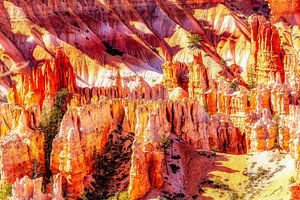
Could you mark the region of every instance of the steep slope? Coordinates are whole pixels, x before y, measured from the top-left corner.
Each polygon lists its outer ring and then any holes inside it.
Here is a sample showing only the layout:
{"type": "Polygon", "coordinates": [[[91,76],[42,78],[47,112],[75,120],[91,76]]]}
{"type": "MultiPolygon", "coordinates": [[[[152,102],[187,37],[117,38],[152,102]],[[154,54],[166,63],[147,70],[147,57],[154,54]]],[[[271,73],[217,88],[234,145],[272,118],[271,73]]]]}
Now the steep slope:
{"type": "Polygon", "coordinates": [[[183,62],[191,62],[196,51],[189,48],[188,39],[182,39],[190,30],[204,38],[203,51],[207,53],[207,63],[215,66],[217,74],[224,66],[224,59],[228,65],[235,63],[244,69],[249,52],[249,28],[245,22],[225,6],[209,1],[199,4],[191,2],[153,1],[89,1],[82,3],[75,1],[60,2],[56,1],[2,1],[0,6],[2,18],[0,31],[1,35],[1,45],[3,50],[1,60],[4,65],[4,69],[13,68],[11,62],[16,64],[26,61],[30,61],[28,68],[36,67],[48,59],[52,59],[55,54],[57,48],[62,48],[76,73],[78,85],[82,87],[109,86],[115,84],[115,78],[119,70],[122,79],[122,83],[132,88],[140,77],[152,86],[161,81],[161,65],[166,60],[171,60],[183,62]],[[237,28],[231,26],[234,22],[237,28]],[[206,15],[201,14],[205,9],[206,15]],[[228,53],[225,49],[232,49],[228,53]],[[240,56],[241,51],[244,56],[240,56]]]}
{"type": "Polygon", "coordinates": [[[0,0],[0,97],[0,163],[1,181],[14,182],[13,198],[41,198],[46,200],[52,198],[87,199],[119,198],[120,193],[132,199],[148,199],[162,196],[168,199],[243,198],[271,198],[280,194],[285,199],[292,195],[297,197],[300,146],[300,104],[299,65],[300,33],[297,24],[297,2],[292,0],[290,5],[279,8],[273,8],[279,1],[251,0],[88,0],[84,1],[34,0],[0,0]],[[295,176],[297,181],[289,194],[289,176],[295,176]],[[42,184],[48,194],[41,193],[42,184]]]}

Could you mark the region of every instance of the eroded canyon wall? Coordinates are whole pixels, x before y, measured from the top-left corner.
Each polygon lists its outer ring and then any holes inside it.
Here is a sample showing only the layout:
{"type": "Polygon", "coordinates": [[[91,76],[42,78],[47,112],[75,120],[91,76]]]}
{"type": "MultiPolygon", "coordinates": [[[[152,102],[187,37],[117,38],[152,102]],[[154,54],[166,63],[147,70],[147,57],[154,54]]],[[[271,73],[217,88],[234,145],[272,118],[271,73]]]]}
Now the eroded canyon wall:
{"type": "MultiPolygon", "coordinates": [[[[94,172],[93,164],[94,152],[101,153],[108,140],[109,134],[122,126],[122,132],[130,132],[136,134],[132,147],[132,153],[129,193],[132,199],[142,197],[153,187],[161,187],[163,183],[162,176],[164,172],[163,162],[164,156],[162,146],[162,138],[174,134],[186,143],[196,149],[211,150],[234,154],[270,150],[279,146],[293,155],[298,163],[297,122],[299,98],[298,94],[299,88],[296,82],[282,83],[280,74],[275,77],[272,72],[266,80],[266,84],[260,84],[249,92],[246,88],[227,81],[214,83],[198,55],[189,69],[192,83],[188,84],[189,92],[198,88],[200,92],[190,92],[190,98],[168,100],[168,95],[176,89],[177,71],[172,64],[167,64],[164,71],[171,69],[162,85],[151,87],[145,84],[133,91],[117,86],[110,88],[77,88],[72,81],[68,81],[69,76],[61,75],[62,79],[66,79],[67,87],[75,90],[60,126],[59,132],[52,144],[51,163],[50,167],[53,174],[61,174],[65,190],[68,196],[74,198],[83,194],[85,179],[94,172]],[[203,77],[198,80],[193,78],[193,76],[203,77]],[[136,187],[137,183],[143,187],[136,187]]],[[[2,144],[2,170],[8,180],[13,181],[26,175],[30,176],[33,172],[32,162],[36,159],[39,163],[43,163],[43,142],[38,141],[30,136],[35,134],[43,135],[37,131],[39,116],[41,111],[33,106],[11,112],[17,106],[5,103],[2,107],[3,118],[8,122],[3,129],[3,135],[7,135],[2,144]],[[20,162],[26,169],[20,175],[16,169],[20,163],[7,164],[8,156],[13,152],[18,159],[23,158],[20,162]],[[8,138],[19,136],[26,137],[26,140],[12,140],[8,143],[8,138]],[[16,150],[20,142],[29,154],[16,150]],[[12,148],[7,148],[9,143],[12,148]],[[22,141],[31,141],[26,143],[22,141]]],[[[43,103],[49,105],[46,97],[43,103]]],[[[50,90],[41,90],[45,93],[50,90]]],[[[50,93],[44,96],[51,97],[50,93]]],[[[40,100],[35,101],[38,105],[40,100]]],[[[63,72],[68,74],[69,70],[63,72]]]]}
{"type": "MultiPolygon", "coordinates": [[[[215,114],[210,116],[199,102],[194,100],[169,101],[165,100],[123,100],[102,98],[89,104],[80,104],[74,98],[71,102],[68,110],[63,119],[59,133],[53,143],[53,148],[51,156],[51,169],[54,174],[61,173],[65,182],[67,194],[74,198],[82,193],[84,178],[93,172],[93,156],[94,150],[101,153],[111,131],[120,126],[126,131],[135,133],[135,140],[132,147],[133,149],[130,184],[132,197],[141,197],[146,194],[150,187],[160,187],[162,183],[162,162],[164,158],[161,147],[161,140],[163,136],[167,137],[171,134],[175,134],[188,144],[197,149],[209,150],[214,149],[221,152],[239,154],[254,151],[270,150],[280,144],[288,151],[294,152],[297,158],[298,153],[292,143],[289,143],[291,129],[289,124],[282,120],[289,116],[291,122],[296,122],[295,116],[297,105],[288,106],[289,112],[279,105],[284,105],[284,98],[280,99],[276,98],[274,102],[278,102],[278,119],[271,114],[272,108],[276,106],[271,103],[271,91],[266,101],[261,101],[262,90],[269,90],[263,87],[258,93],[253,91],[254,107],[247,99],[247,95],[227,89],[222,91],[221,87],[230,87],[225,83],[219,86],[217,106],[220,110],[215,114]],[[144,188],[132,187],[138,183],[143,184],[144,188]],[[142,157],[146,160],[135,159],[142,157]],[[82,162],[82,166],[77,164],[82,162]],[[135,188],[140,188],[137,192],[135,188]]],[[[7,165],[2,171],[7,172],[14,169],[7,165]]],[[[276,82],[276,87],[283,87],[282,83],[276,82]]],[[[12,178],[19,178],[23,176],[17,174],[12,178]]],[[[92,96],[91,100],[99,97],[92,96]]],[[[23,152],[18,152],[20,157],[23,152]]]]}
{"type": "MultiPolygon", "coordinates": [[[[33,180],[26,177],[21,183],[20,178],[34,174],[38,162],[41,173],[48,167],[56,178],[56,185],[52,195],[60,199],[62,191],[70,198],[77,198],[83,193],[95,170],[95,154],[110,154],[105,151],[108,143],[116,143],[113,133],[134,138],[125,144],[132,150],[127,182],[122,185],[129,190],[130,199],[142,198],[152,188],[160,188],[164,183],[165,166],[164,139],[170,139],[171,134],[186,145],[195,149],[236,154],[269,150],[279,148],[292,154],[299,170],[299,121],[300,115],[298,73],[297,28],[289,29],[284,25],[275,25],[264,16],[251,16],[248,22],[243,15],[233,14],[223,1],[208,0],[206,1],[186,1],[188,9],[182,4],[160,1],[121,1],[127,8],[113,7],[111,1],[96,3],[101,13],[91,7],[96,6],[88,3],[84,6],[77,2],[65,2],[49,1],[47,5],[37,1],[29,2],[33,9],[44,18],[40,27],[30,9],[20,9],[31,7],[23,2],[5,2],[0,9],[4,19],[0,31],[5,33],[0,41],[1,53],[4,64],[1,70],[5,71],[8,65],[30,59],[30,68],[15,74],[11,80],[5,80],[5,86],[12,84],[7,95],[9,103],[1,105],[0,127],[1,139],[0,155],[1,178],[14,182],[14,197],[49,198],[40,192],[41,179],[33,180]],[[52,149],[50,166],[45,165],[44,134],[39,129],[41,117],[41,109],[51,110],[55,101],[55,93],[64,88],[70,92],[58,133],[51,144],[52,149]],[[23,24],[17,21],[10,21],[8,16],[15,17],[29,15],[32,19],[23,24]],[[55,22],[65,20],[68,30],[55,22]],[[191,48],[191,37],[195,37],[199,40],[191,48]],[[74,31],[77,37],[70,36],[69,31],[74,31]],[[14,31],[21,32],[23,36],[15,35],[14,31]],[[8,30],[9,23],[16,30],[8,30]],[[34,31],[29,33],[29,27],[35,27],[34,31]],[[247,73],[247,79],[243,78],[242,73],[247,73]],[[139,7],[137,3],[141,3],[147,7],[139,7]],[[46,14],[53,11],[48,19],[46,14]]],[[[278,8],[280,2],[270,1],[274,17],[283,16],[289,21],[293,16],[284,10],[291,9],[298,10],[297,0],[278,8]]]]}

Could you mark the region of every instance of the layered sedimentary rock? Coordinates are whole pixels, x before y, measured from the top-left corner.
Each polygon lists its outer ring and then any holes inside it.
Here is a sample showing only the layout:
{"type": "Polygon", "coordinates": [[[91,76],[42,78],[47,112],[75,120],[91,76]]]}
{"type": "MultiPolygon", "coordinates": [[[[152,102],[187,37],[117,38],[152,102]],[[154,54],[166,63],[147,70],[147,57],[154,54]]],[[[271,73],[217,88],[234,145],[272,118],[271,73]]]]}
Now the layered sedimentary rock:
{"type": "Polygon", "coordinates": [[[255,16],[251,18],[251,52],[249,61],[249,65],[247,69],[247,73],[248,73],[247,77],[248,81],[251,85],[259,83],[265,83],[269,81],[269,76],[274,76],[278,73],[281,81],[284,82],[284,70],[282,58],[282,51],[281,51],[279,34],[276,28],[268,21],[263,17],[259,16],[255,16]]]}
{"type": "Polygon", "coordinates": [[[271,13],[274,18],[273,19],[275,22],[279,20],[283,20],[283,19],[287,21],[291,24],[296,24],[300,25],[300,5],[299,1],[295,0],[286,1],[278,0],[268,0],[269,3],[271,8],[271,13]]]}
{"type": "MultiPolygon", "coordinates": [[[[53,173],[61,173],[68,197],[77,197],[83,192],[83,183],[86,177],[93,173],[93,157],[94,151],[101,153],[110,132],[120,126],[124,130],[136,133],[133,151],[130,185],[131,199],[141,197],[147,193],[151,187],[160,187],[163,182],[161,178],[163,172],[162,163],[164,158],[160,144],[160,140],[163,135],[175,134],[184,141],[197,149],[209,150],[214,149],[221,152],[239,154],[248,152],[269,150],[280,144],[287,151],[291,151],[298,160],[297,144],[289,143],[290,139],[295,142],[297,141],[294,135],[294,130],[290,127],[297,127],[297,124],[290,124],[282,119],[291,117],[290,122],[295,122],[297,118],[298,97],[292,94],[293,90],[285,89],[292,86],[283,84],[278,80],[270,80],[271,84],[260,87],[252,90],[248,97],[246,90],[235,91],[228,82],[224,81],[217,84],[217,88],[204,94],[207,100],[207,110],[212,116],[208,115],[203,106],[203,102],[193,100],[175,101],[160,100],[150,101],[146,99],[134,100],[117,100],[111,96],[105,97],[95,89],[76,90],[82,92],[74,96],[70,103],[68,110],[62,122],[60,131],[53,143],[53,149],[51,157],[51,169],[53,173]],[[295,105],[290,105],[288,100],[291,96],[295,105]],[[133,185],[142,183],[143,187],[138,188],[133,185]],[[141,156],[144,160],[139,159],[141,156]]],[[[32,127],[36,127],[35,117],[26,119],[32,127]]],[[[16,112],[15,119],[22,118],[22,112],[16,112]]],[[[13,177],[20,178],[25,174],[17,174],[13,177]]],[[[11,119],[11,114],[7,111],[5,115],[11,119]]],[[[121,91],[122,87],[116,87],[121,91]]],[[[33,171],[29,170],[27,174],[33,171]]]]}
{"type": "Polygon", "coordinates": [[[162,84],[166,86],[167,88],[171,90],[177,87],[178,87],[177,69],[176,64],[173,63],[169,61],[167,61],[162,65],[163,73],[163,77],[162,84]]]}
{"type": "Polygon", "coordinates": [[[263,110],[255,113],[254,115],[261,115],[261,117],[253,116],[251,116],[255,119],[259,119],[252,122],[251,123],[253,124],[253,128],[252,128],[250,137],[249,138],[251,142],[250,143],[250,150],[257,151],[271,150],[271,149],[275,147],[275,140],[278,140],[277,136],[278,132],[277,128],[273,121],[272,116],[269,110],[263,110]]]}
{"type": "MultiPolygon", "coordinates": [[[[163,156],[160,141],[162,134],[167,136],[173,132],[189,144],[196,148],[208,150],[213,149],[223,152],[238,154],[250,151],[258,151],[269,150],[279,144],[287,151],[291,151],[298,159],[297,145],[288,141],[297,141],[293,134],[297,129],[298,105],[289,105],[289,111],[284,113],[285,107],[281,106],[274,110],[276,102],[281,102],[279,97],[274,89],[283,86],[280,82],[254,90],[251,98],[256,100],[252,102],[243,91],[235,92],[230,88],[227,82],[219,84],[219,94],[216,99],[216,114],[210,117],[205,111],[201,103],[193,100],[177,101],[117,100],[109,100],[102,97],[98,98],[98,93],[87,97],[91,99],[90,105],[86,100],[78,102],[75,95],[61,125],[60,133],[53,142],[53,149],[51,157],[51,168],[53,173],[61,173],[69,195],[75,197],[82,193],[83,187],[82,182],[86,176],[92,173],[93,153],[95,149],[101,153],[110,131],[115,130],[117,126],[122,126],[124,130],[136,133],[133,149],[132,171],[141,167],[139,174],[132,173],[131,185],[136,184],[142,181],[144,188],[137,190],[132,186],[131,193],[133,199],[145,195],[150,187],[160,187],[162,183],[161,177],[163,156]],[[272,116],[271,111],[279,116],[280,118],[272,116]],[[135,157],[142,157],[146,160],[135,159],[135,157]],[[283,121],[286,116],[291,121],[283,121]],[[147,169],[154,170],[150,174],[147,169]],[[261,99],[264,93],[265,101],[261,99]],[[152,150],[147,150],[150,146],[152,150]],[[141,152],[145,156],[140,156],[141,152]],[[82,162],[82,166],[77,164],[82,162]]],[[[24,116],[24,111],[14,114],[21,121],[24,116]]],[[[15,178],[20,178],[24,175],[33,172],[30,170],[24,174],[12,174],[15,178]]],[[[27,121],[34,125],[34,116],[27,121]]],[[[32,158],[25,162],[27,169],[32,158]]],[[[298,102],[298,98],[294,96],[293,102],[298,102]]],[[[287,94],[291,94],[291,90],[287,90],[287,94]]],[[[80,97],[85,100],[85,94],[80,97]]],[[[10,166],[3,162],[6,167],[10,166]]]]}
{"type": "Polygon", "coordinates": [[[64,199],[62,195],[62,179],[60,174],[58,174],[53,176],[53,187],[52,185],[53,190],[51,194],[44,194],[42,191],[42,184],[43,178],[31,179],[27,177],[29,176],[24,176],[21,180],[17,179],[14,183],[12,187],[12,198],[15,199],[23,199],[44,200],[48,200],[52,199],[58,200],[62,200],[64,199]]]}
{"type": "Polygon", "coordinates": [[[299,199],[300,197],[300,186],[298,185],[294,185],[290,187],[290,191],[292,195],[291,198],[292,199],[299,199]]]}
{"type": "Polygon", "coordinates": [[[122,85],[133,89],[138,83],[140,77],[152,86],[161,82],[162,76],[161,64],[166,61],[190,62],[198,51],[191,50],[188,37],[190,30],[202,36],[205,42],[202,49],[208,54],[205,63],[210,63],[214,69],[221,70],[223,65],[222,58],[232,64],[237,64],[245,70],[250,51],[250,31],[244,19],[240,18],[227,7],[221,3],[227,3],[223,0],[201,1],[172,2],[156,1],[121,1],[119,5],[129,5],[125,8],[119,6],[115,7],[113,2],[94,2],[82,3],[77,1],[61,3],[54,1],[47,2],[33,1],[29,3],[19,2],[3,2],[0,8],[2,21],[1,25],[3,53],[3,59],[6,70],[12,67],[12,63],[30,61],[28,68],[35,68],[54,58],[58,47],[64,51],[75,71],[77,84],[83,87],[91,87],[110,86],[114,84],[114,80],[119,71],[122,85]]]}
{"type": "Polygon", "coordinates": [[[200,53],[197,57],[195,55],[194,61],[195,59],[195,63],[192,63],[188,66],[189,70],[189,94],[191,98],[194,98],[199,100],[200,101],[204,102],[207,100],[203,98],[203,96],[204,94],[209,87],[208,82],[208,76],[206,67],[203,65],[202,56],[200,53]]]}
{"type": "MultiPolygon", "coordinates": [[[[284,99],[277,95],[277,88],[284,88],[284,85],[278,81],[269,85],[254,89],[251,95],[247,96],[246,92],[242,90],[237,92],[232,90],[229,83],[224,82],[219,84],[219,94],[216,98],[216,114],[210,118],[203,108],[201,102],[187,101],[160,101],[150,101],[140,100],[134,101],[122,100],[112,100],[112,107],[117,109],[124,108],[125,113],[132,113],[129,115],[134,116],[132,109],[141,106],[136,117],[128,117],[123,124],[126,128],[130,124],[130,130],[136,133],[142,127],[154,126],[151,129],[159,131],[158,127],[164,128],[161,125],[153,126],[150,119],[152,116],[154,121],[157,118],[156,124],[161,124],[160,120],[164,120],[163,124],[172,127],[161,133],[168,133],[172,130],[185,141],[196,148],[209,150],[214,148],[218,151],[238,154],[253,151],[260,151],[269,150],[279,145],[285,150],[289,152],[290,145],[289,140],[292,136],[289,129],[290,125],[281,119],[294,115],[296,111],[291,111],[285,112],[284,99]],[[158,108],[160,112],[154,111],[158,108]],[[144,111],[142,116],[141,111],[144,111]],[[276,115],[280,116],[278,119],[276,115]],[[131,119],[138,119],[133,121],[131,119]]],[[[147,192],[151,185],[148,179],[156,175],[151,175],[146,170],[138,176],[132,176],[131,182],[139,182],[142,178],[145,187],[139,190],[133,190],[131,193],[133,198],[141,196],[147,192]]],[[[144,165],[140,166],[142,161],[132,160],[132,167],[147,167],[148,160],[143,160],[144,165]]],[[[93,104],[99,104],[97,95],[88,98],[94,99],[93,104]]],[[[151,140],[158,137],[147,134],[151,140]]],[[[298,98],[295,95],[293,102],[298,102],[298,98]]],[[[290,96],[291,90],[286,90],[287,95],[290,96]]],[[[141,142],[136,148],[141,148],[141,142]]],[[[137,137],[136,142],[142,140],[137,137]]],[[[139,155],[144,150],[140,150],[139,155]]],[[[82,96],[83,100],[86,97],[82,96]]],[[[160,165],[158,161],[157,165],[160,165]]]]}
{"type": "Polygon", "coordinates": [[[163,163],[164,155],[162,147],[162,137],[169,138],[170,131],[170,127],[168,123],[165,115],[163,114],[166,110],[162,110],[161,114],[158,114],[158,107],[153,110],[144,106],[140,106],[136,112],[137,118],[137,122],[135,135],[135,139],[132,147],[133,151],[132,158],[132,164],[130,172],[130,178],[129,193],[130,199],[138,199],[142,197],[149,191],[151,187],[160,188],[163,184],[163,163]]]}
{"type": "MultiPolygon", "coordinates": [[[[87,174],[91,173],[94,153],[103,151],[114,121],[112,117],[111,113],[116,114],[114,113],[120,114],[119,110],[115,112],[111,109],[109,103],[97,106],[93,105],[76,108],[69,108],[63,119],[59,133],[53,142],[51,157],[51,169],[53,173],[61,173],[62,176],[66,181],[68,196],[75,197],[79,196],[83,191],[83,182],[84,178],[87,174]]],[[[114,120],[118,120],[117,116],[114,120]]]]}
{"type": "MultiPolygon", "coordinates": [[[[246,7],[261,4],[260,11],[269,9],[264,1],[249,2],[216,0],[168,1],[117,1],[121,6],[115,6],[115,1],[69,1],[65,2],[55,1],[40,2],[35,0],[30,2],[18,1],[5,1],[0,4],[0,72],[13,74],[0,81],[0,96],[6,97],[10,104],[2,104],[0,118],[2,179],[7,179],[11,182],[17,180],[14,186],[14,198],[31,198],[36,199],[61,198],[61,183],[68,198],[79,198],[95,170],[95,154],[102,154],[108,142],[112,132],[134,133],[134,141],[132,147],[129,193],[131,199],[141,198],[152,188],[158,189],[164,184],[163,175],[165,174],[163,140],[168,140],[172,136],[193,149],[214,150],[225,153],[240,154],[274,149],[279,148],[291,154],[300,170],[299,131],[300,110],[299,105],[299,54],[300,44],[297,38],[299,30],[296,26],[290,28],[286,22],[273,24],[281,14],[292,26],[298,18],[298,2],[269,1],[275,18],[271,21],[261,15],[248,18],[258,7],[246,7]],[[60,127],[59,133],[52,142],[51,167],[52,174],[61,174],[61,179],[55,175],[56,183],[53,196],[40,193],[41,179],[33,180],[26,178],[19,181],[25,175],[32,176],[38,163],[42,172],[44,168],[44,136],[37,130],[41,116],[40,109],[50,111],[54,103],[53,98],[61,88],[67,88],[72,97],[60,127]],[[15,70],[19,65],[28,61],[28,65],[21,69],[15,70]],[[242,10],[235,8],[237,3],[246,4],[242,10]],[[286,13],[287,8],[296,11],[286,13]],[[247,83],[243,80],[247,73],[247,83]]],[[[127,188],[126,184],[122,183],[122,187],[127,188]]]]}
{"type": "Polygon", "coordinates": [[[26,175],[31,176],[36,168],[37,173],[43,173],[44,169],[44,138],[43,133],[37,131],[36,122],[31,112],[21,108],[14,110],[14,117],[12,129],[7,134],[7,135],[1,143],[1,149],[0,147],[1,157],[1,168],[2,174],[1,178],[2,180],[6,179],[12,182],[16,180],[16,178],[20,178],[26,175]]]}
{"type": "Polygon", "coordinates": [[[38,68],[34,68],[28,72],[15,77],[16,84],[14,85],[14,89],[13,93],[14,97],[14,102],[19,104],[28,106],[37,104],[42,107],[43,102],[46,96],[54,97],[56,92],[63,88],[67,88],[71,93],[74,92],[75,82],[75,75],[72,67],[68,59],[64,54],[64,52],[60,49],[58,49],[54,60],[46,60],[44,64],[38,68]]]}
{"type": "Polygon", "coordinates": [[[164,158],[163,151],[161,146],[162,138],[170,136],[171,130],[189,144],[196,148],[209,150],[215,148],[219,151],[237,154],[246,152],[246,148],[243,145],[243,138],[242,133],[235,128],[228,117],[222,115],[210,120],[200,103],[193,101],[182,101],[176,102],[135,100],[137,101],[121,100],[113,100],[109,103],[102,99],[90,105],[84,105],[77,108],[70,108],[65,116],[61,126],[60,133],[53,142],[53,150],[51,156],[51,168],[54,173],[61,173],[66,182],[68,196],[75,197],[82,193],[83,187],[81,184],[85,177],[93,171],[92,164],[94,150],[101,153],[110,132],[119,126],[123,127],[122,131],[129,131],[135,133],[135,140],[132,147],[133,152],[132,159],[130,186],[130,193],[133,199],[141,197],[147,193],[150,187],[155,187],[159,188],[162,184],[162,163],[164,158]],[[89,138],[93,138],[93,143],[90,142],[89,138]],[[136,184],[142,185],[136,188],[136,184]],[[82,163],[82,165],[74,164],[76,163],[82,163]],[[136,112],[133,111],[137,108],[136,112]]]}
{"type": "MultiPolygon", "coordinates": [[[[4,48],[3,59],[6,68],[10,68],[12,63],[17,63],[26,60],[31,61],[30,66],[37,67],[37,63],[41,64],[48,60],[54,59],[57,48],[61,48],[66,54],[77,75],[76,80],[81,87],[104,86],[110,86],[114,84],[114,79],[120,71],[122,85],[132,88],[137,84],[139,78],[143,79],[152,86],[160,82],[162,77],[161,64],[166,60],[171,60],[183,62],[190,62],[198,51],[191,51],[188,42],[188,31],[192,31],[202,36],[205,43],[202,48],[210,58],[205,58],[205,63],[210,63],[214,69],[217,62],[219,71],[223,64],[221,57],[229,64],[236,64],[245,70],[250,53],[251,30],[246,22],[244,15],[229,4],[235,5],[235,2],[215,1],[188,1],[181,5],[175,2],[166,3],[162,1],[122,2],[131,6],[125,9],[119,6],[115,8],[111,2],[90,2],[83,5],[77,1],[64,3],[50,2],[46,3],[35,1],[25,4],[21,2],[4,2],[1,8],[2,17],[1,30],[4,34],[0,44],[4,48]],[[117,63],[125,63],[119,68],[115,67],[117,63]],[[26,23],[22,23],[22,19],[34,19],[35,20],[26,20],[26,23]],[[68,26],[64,26],[61,21],[67,22],[68,26]],[[102,10],[101,15],[97,10],[102,10]],[[97,78],[100,73],[102,78],[97,78]],[[14,28],[10,29],[10,23],[14,28]],[[149,72],[144,74],[144,70],[149,72]]],[[[298,1],[292,1],[283,5],[291,6],[297,10],[298,1]]],[[[249,2],[249,6],[259,4],[269,7],[263,1],[249,2]]],[[[272,9],[273,1],[269,1],[272,9]]],[[[279,8],[274,6],[274,11],[279,8]]],[[[285,10],[284,6],[279,7],[285,10]]]]}

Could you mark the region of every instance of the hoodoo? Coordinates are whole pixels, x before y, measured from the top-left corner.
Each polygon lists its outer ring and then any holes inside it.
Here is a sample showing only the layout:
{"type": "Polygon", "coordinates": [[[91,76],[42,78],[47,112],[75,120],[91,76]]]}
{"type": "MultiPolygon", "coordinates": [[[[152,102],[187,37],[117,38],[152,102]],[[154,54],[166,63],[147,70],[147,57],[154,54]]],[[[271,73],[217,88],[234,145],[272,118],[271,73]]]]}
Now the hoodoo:
{"type": "Polygon", "coordinates": [[[43,1],[5,0],[0,3],[0,199],[48,200],[75,199],[146,199],[259,199],[300,199],[300,136],[300,76],[300,2],[296,0],[285,1],[275,0],[190,0],[177,1],[153,0],[59,1],[49,0],[43,1]]]}

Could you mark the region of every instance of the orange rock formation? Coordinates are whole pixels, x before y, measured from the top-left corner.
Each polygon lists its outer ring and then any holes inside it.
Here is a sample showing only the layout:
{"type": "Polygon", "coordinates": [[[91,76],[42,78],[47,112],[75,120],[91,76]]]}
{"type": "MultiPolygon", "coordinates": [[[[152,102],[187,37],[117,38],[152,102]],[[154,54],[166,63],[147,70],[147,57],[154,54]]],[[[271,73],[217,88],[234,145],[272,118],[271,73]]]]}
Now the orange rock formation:
{"type": "MultiPolygon", "coordinates": [[[[193,0],[182,3],[175,1],[122,1],[119,6],[114,6],[114,1],[77,2],[43,1],[6,1],[0,3],[0,15],[3,19],[0,23],[0,72],[10,74],[0,81],[0,97],[7,98],[8,103],[1,103],[0,128],[0,162],[1,178],[13,182],[13,198],[62,199],[62,192],[69,198],[77,199],[84,191],[95,171],[95,154],[103,154],[113,132],[121,134],[135,133],[133,141],[126,144],[132,148],[130,173],[123,175],[129,177],[129,182],[124,184],[128,188],[130,200],[142,198],[153,188],[158,191],[164,184],[164,177],[170,169],[166,164],[164,142],[174,139],[192,149],[237,154],[265,151],[279,148],[293,155],[298,170],[300,170],[299,127],[300,114],[299,97],[299,52],[300,46],[297,42],[297,26],[288,27],[285,23],[299,24],[299,4],[297,0],[283,6],[282,1],[269,1],[274,18],[270,20],[264,16],[246,14],[229,7],[224,0],[193,0]],[[51,111],[56,93],[65,87],[70,93],[63,118],[59,125],[59,132],[51,144],[52,149],[50,168],[55,179],[52,194],[42,194],[41,189],[42,179],[29,180],[35,169],[34,163],[38,163],[42,172],[45,168],[45,136],[38,129],[41,118],[41,111],[51,111]],[[27,59],[30,64],[24,69],[13,69],[27,59]],[[277,23],[279,16],[284,17],[288,22],[277,23]],[[13,18],[24,17],[24,24],[13,18]]],[[[296,199],[299,188],[295,186],[290,189],[296,199]]]]}

